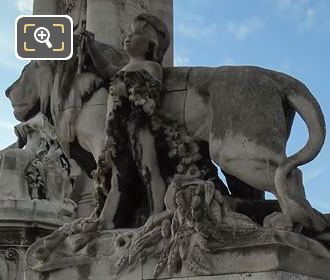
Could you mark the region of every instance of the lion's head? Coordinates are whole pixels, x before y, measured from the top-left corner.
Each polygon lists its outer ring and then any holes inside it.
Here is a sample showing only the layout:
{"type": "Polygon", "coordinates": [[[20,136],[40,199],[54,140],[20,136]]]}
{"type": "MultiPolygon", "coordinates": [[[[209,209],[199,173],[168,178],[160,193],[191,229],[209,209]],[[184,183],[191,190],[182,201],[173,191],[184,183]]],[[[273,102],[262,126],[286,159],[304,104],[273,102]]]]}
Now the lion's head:
{"type": "Polygon", "coordinates": [[[49,98],[50,90],[53,80],[53,75],[54,63],[49,61],[32,61],[24,67],[19,78],[6,90],[6,96],[10,99],[16,119],[20,121],[26,121],[35,115],[41,110],[45,112],[49,104],[49,98]]]}

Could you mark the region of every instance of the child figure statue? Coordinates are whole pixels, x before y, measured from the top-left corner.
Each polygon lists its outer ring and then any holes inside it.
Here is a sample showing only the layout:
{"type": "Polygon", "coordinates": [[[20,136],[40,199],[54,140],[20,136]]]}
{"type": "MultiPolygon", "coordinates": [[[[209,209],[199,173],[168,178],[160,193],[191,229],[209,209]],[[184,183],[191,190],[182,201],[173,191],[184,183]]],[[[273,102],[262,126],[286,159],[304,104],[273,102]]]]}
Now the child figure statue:
{"type": "Polygon", "coordinates": [[[151,119],[159,103],[159,96],[162,86],[162,71],[161,62],[169,44],[169,33],[164,23],[156,17],[148,14],[140,14],[134,19],[129,32],[124,41],[124,49],[129,57],[129,63],[122,68],[113,65],[96,46],[90,33],[87,33],[87,48],[96,69],[105,80],[110,80],[110,84],[107,109],[107,121],[106,136],[103,151],[98,161],[98,167],[94,174],[99,195],[107,197],[104,204],[99,201],[99,205],[95,212],[103,229],[111,229],[115,227],[114,220],[120,199],[122,186],[129,176],[125,171],[132,163],[132,159],[147,190],[150,212],[151,216],[163,211],[166,188],[165,183],[160,173],[157,157],[154,137],[151,130],[151,119]],[[111,187],[109,192],[108,179],[109,171],[111,175],[111,187]]]}

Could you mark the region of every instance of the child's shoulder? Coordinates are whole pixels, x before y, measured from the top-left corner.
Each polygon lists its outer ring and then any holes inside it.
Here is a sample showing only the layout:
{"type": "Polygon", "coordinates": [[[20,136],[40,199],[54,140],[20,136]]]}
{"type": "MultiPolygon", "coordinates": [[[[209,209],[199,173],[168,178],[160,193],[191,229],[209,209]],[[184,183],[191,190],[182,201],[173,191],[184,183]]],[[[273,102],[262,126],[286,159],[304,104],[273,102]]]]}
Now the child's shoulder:
{"type": "Polygon", "coordinates": [[[157,67],[161,68],[161,65],[157,62],[149,60],[145,60],[144,62],[146,66],[147,65],[151,67],[157,67]]]}
{"type": "Polygon", "coordinates": [[[152,76],[158,80],[161,81],[162,79],[162,68],[160,64],[152,61],[144,61],[142,62],[129,64],[124,67],[121,71],[126,72],[130,72],[139,71],[143,70],[147,72],[152,76]]]}
{"type": "Polygon", "coordinates": [[[146,70],[153,76],[159,80],[162,80],[162,68],[160,64],[156,62],[152,61],[145,61],[145,70],[146,70]]]}

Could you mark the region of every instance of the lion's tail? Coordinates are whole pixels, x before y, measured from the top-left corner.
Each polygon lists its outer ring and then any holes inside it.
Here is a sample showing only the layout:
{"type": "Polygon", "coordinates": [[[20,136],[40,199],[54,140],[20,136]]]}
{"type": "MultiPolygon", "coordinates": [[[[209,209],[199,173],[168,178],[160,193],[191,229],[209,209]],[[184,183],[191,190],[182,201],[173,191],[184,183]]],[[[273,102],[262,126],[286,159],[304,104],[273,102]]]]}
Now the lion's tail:
{"type": "Polygon", "coordinates": [[[309,136],[307,143],[303,148],[293,155],[285,159],[278,167],[275,173],[275,186],[278,191],[283,190],[283,191],[287,190],[287,177],[290,172],[297,167],[313,160],[319,153],[324,143],[326,131],[324,117],[319,104],[307,88],[307,87],[300,82],[296,80],[294,82],[294,86],[287,90],[286,95],[287,101],[290,107],[296,111],[302,118],[307,125],[309,136]]]}

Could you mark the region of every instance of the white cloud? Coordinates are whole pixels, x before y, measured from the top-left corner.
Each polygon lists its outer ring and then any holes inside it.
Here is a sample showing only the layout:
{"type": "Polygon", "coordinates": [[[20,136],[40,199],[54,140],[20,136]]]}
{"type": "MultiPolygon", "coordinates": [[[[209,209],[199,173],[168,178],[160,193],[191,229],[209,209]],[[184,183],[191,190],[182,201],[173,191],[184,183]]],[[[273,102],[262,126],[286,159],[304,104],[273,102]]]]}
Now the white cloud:
{"type": "Polygon", "coordinates": [[[215,37],[219,31],[219,26],[216,24],[207,22],[204,17],[198,14],[183,14],[180,18],[180,22],[175,25],[174,30],[177,33],[186,37],[193,39],[207,42],[215,38],[215,37]],[[205,40],[207,37],[207,41],[205,40]]]}
{"type": "Polygon", "coordinates": [[[293,71],[292,63],[288,60],[284,60],[278,64],[276,68],[280,71],[285,72],[287,72],[288,73],[293,71]]]}
{"type": "Polygon", "coordinates": [[[4,31],[0,31],[0,49],[1,53],[6,52],[12,52],[15,45],[14,44],[14,38],[11,37],[13,36],[6,36],[5,32],[4,31]]]}
{"type": "Polygon", "coordinates": [[[278,7],[282,9],[286,9],[290,8],[294,5],[294,1],[290,0],[274,0],[275,3],[277,3],[278,7]]]}
{"type": "Polygon", "coordinates": [[[174,65],[177,66],[185,66],[189,64],[190,62],[190,58],[186,56],[179,55],[175,55],[174,60],[174,65]]]}
{"type": "Polygon", "coordinates": [[[228,31],[232,33],[238,39],[243,39],[250,35],[254,33],[256,33],[264,28],[264,24],[262,20],[261,19],[257,17],[253,17],[241,23],[238,23],[231,21],[224,25],[224,28],[228,31]]]}
{"type": "Polygon", "coordinates": [[[4,128],[8,130],[14,130],[14,128],[15,124],[7,122],[1,121],[0,119],[0,127],[4,128]]]}
{"type": "Polygon", "coordinates": [[[21,13],[28,14],[32,14],[33,8],[33,0],[20,0],[16,2],[16,6],[19,12],[21,13]]]}
{"type": "Polygon", "coordinates": [[[315,201],[315,208],[324,213],[329,213],[330,211],[330,206],[328,201],[315,201]]]}
{"type": "Polygon", "coordinates": [[[231,57],[226,57],[223,59],[223,63],[221,64],[226,65],[238,65],[238,63],[231,57]]]}
{"type": "Polygon", "coordinates": [[[5,55],[1,55],[0,58],[0,67],[4,68],[2,69],[17,71],[19,72],[23,69],[24,65],[28,62],[18,61],[14,59],[16,58],[10,59],[3,56],[5,55]]]}
{"type": "Polygon", "coordinates": [[[213,23],[213,24],[206,25],[200,24],[192,24],[187,23],[183,24],[179,24],[177,28],[178,33],[179,33],[187,37],[193,38],[194,39],[198,39],[202,38],[209,37],[209,38],[215,35],[218,29],[217,25],[213,23]]]}
{"type": "Polygon", "coordinates": [[[308,183],[312,181],[323,174],[328,170],[328,166],[320,166],[318,167],[313,169],[307,170],[304,172],[304,176],[303,176],[305,184],[306,183],[308,183]]]}
{"type": "Polygon", "coordinates": [[[0,68],[3,72],[8,70],[13,71],[21,71],[23,67],[27,62],[28,61],[18,60],[15,55],[15,40],[13,32],[7,34],[5,29],[1,29],[0,32],[0,68]]]}
{"type": "Polygon", "coordinates": [[[177,28],[178,33],[179,33],[185,36],[193,38],[196,38],[196,34],[197,35],[194,28],[192,28],[192,27],[185,24],[179,24],[177,28]]]}
{"type": "Polygon", "coordinates": [[[329,1],[325,0],[271,0],[279,11],[280,15],[285,17],[289,20],[294,22],[297,29],[301,31],[310,30],[324,30],[328,31],[330,26],[330,22],[329,18],[330,16],[329,12],[330,8],[329,1]]]}
{"type": "Polygon", "coordinates": [[[250,35],[258,32],[264,28],[264,23],[261,19],[257,17],[253,17],[241,22],[229,21],[223,24],[211,23],[207,23],[202,17],[195,15],[185,16],[181,21],[181,23],[177,25],[175,31],[186,37],[203,41],[206,37],[208,42],[209,41],[226,32],[228,32],[234,35],[236,39],[244,39],[250,35]]]}

